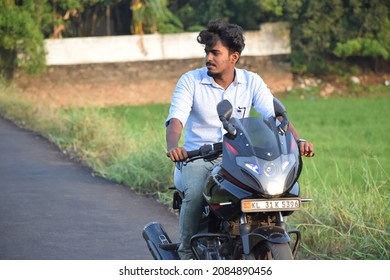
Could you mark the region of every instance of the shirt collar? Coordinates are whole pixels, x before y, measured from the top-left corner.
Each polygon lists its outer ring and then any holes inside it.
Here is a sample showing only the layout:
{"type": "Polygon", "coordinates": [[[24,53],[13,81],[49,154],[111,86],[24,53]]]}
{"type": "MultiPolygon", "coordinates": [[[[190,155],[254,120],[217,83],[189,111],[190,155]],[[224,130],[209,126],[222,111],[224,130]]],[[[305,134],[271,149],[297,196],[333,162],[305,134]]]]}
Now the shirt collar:
{"type": "MultiPolygon", "coordinates": [[[[235,74],[236,72],[235,78],[233,82],[234,86],[237,86],[238,84],[247,83],[243,72],[241,69],[235,68],[235,74]]],[[[216,84],[213,79],[213,78],[207,75],[207,68],[205,67],[204,67],[202,72],[201,70],[201,83],[204,84],[211,84],[215,85],[216,84]]]]}

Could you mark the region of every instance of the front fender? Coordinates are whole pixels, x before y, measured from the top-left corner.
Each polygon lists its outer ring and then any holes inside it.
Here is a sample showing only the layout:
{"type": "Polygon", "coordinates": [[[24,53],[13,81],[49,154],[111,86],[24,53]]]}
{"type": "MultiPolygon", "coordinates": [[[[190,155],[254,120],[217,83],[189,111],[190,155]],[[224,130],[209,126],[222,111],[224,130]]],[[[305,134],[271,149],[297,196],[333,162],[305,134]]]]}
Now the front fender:
{"type": "Polygon", "coordinates": [[[287,232],[283,228],[275,226],[271,226],[269,227],[260,227],[248,233],[244,233],[241,230],[242,245],[244,254],[249,254],[253,247],[261,241],[266,240],[272,243],[287,243],[291,240],[287,232]]]}

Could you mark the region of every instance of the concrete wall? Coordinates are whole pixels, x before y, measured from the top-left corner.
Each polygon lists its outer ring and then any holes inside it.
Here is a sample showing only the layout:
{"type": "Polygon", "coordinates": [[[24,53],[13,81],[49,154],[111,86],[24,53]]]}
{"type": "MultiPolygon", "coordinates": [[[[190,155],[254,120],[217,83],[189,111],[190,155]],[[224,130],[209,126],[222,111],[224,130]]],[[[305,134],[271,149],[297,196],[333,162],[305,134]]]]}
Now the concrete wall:
{"type": "MultiPolygon", "coordinates": [[[[45,41],[47,52],[47,65],[69,65],[99,63],[117,63],[137,61],[149,61],[179,59],[185,59],[202,58],[204,54],[203,46],[196,42],[197,33],[182,33],[180,34],[156,34],[140,36],[136,35],[126,36],[94,37],[79,38],[49,39],[45,41]]],[[[260,56],[281,55],[290,54],[289,30],[287,25],[283,23],[270,23],[262,25],[259,31],[245,32],[246,46],[243,52],[242,56],[260,56]]]]}

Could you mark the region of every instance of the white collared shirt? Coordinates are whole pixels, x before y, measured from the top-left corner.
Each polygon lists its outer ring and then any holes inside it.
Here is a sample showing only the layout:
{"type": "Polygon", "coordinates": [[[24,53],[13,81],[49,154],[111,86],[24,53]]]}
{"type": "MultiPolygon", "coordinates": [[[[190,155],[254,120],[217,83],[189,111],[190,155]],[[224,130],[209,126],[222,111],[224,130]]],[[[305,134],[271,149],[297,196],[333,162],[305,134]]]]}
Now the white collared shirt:
{"type": "Polygon", "coordinates": [[[262,79],[258,74],[242,69],[235,69],[236,74],[235,79],[226,90],[217,84],[212,77],[207,75],[207,67],[202,68],[190,71],[181,76],[177,84],[173,94],[168,116],[165,124],[167,125],[170,119],[175,118],[179,120],[185,128],[184,139],[184,147],[187,151],[194,150],[205,144],[211,144],[222,141],[223,131],[222,123],[219,119],[216,108],[217,104],[224,99],[229,100],[233,106],[233,112],[232,117],[240,118],[249,116],[252,107],[264,117],[274,116],[273,97],[269,89],[262,79]]]}

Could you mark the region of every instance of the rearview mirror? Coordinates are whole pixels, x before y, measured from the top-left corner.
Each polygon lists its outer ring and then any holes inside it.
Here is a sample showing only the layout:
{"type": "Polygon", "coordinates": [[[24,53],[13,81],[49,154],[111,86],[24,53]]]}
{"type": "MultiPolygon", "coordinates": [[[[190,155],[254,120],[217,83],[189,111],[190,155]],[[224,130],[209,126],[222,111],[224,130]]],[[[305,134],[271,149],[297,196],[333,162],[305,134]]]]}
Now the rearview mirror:
{"type": "Polygon", "coordinates": [[[218,115],[221,121],[227,120],[227,122],[230,118],[232,114],[233,110],[232,104],[227,100],[223,100],[217,104],[217,109],[218,115]]]}
{"type": "Polygon", "coordinates": [[[286,107],[281,103],[282,102],[275,97],[274,96],[273,102],[275,114],[276,117],[281,117],[283,118],[281,123],[278,127],[278,130],[281,135],[284,135],[287,130],[288,130],[289,120],[287,116],[286,107]]]}
{"type": "Polygon", "coordinates": [[[230,122],[229,124],[229,120],[231,117],[233,110],[232,104],[227,100],[223,100],[217,104],[217,110],[219,118],[221,121],[225,129],[230,135],[235,136],[236,134],[236,129],[230,122]]]}
{"type": "Polygon", "coordinates": [[[275,114],[276,117],[282,116],[286,113],[286,109],[284,105],[282,104],[280,100],[275,97],[273,98],[273,102],[275,114]]]}

